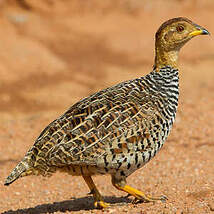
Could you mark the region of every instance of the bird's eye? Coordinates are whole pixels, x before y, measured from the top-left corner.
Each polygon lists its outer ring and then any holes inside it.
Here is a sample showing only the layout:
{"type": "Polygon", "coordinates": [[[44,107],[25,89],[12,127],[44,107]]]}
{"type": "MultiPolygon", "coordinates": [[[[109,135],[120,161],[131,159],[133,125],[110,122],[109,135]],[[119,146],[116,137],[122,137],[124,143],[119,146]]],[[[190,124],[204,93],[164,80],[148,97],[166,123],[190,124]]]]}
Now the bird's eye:
{"type": "Polygon", "coordinates": [[[180,25],[179,24],[176,28],[177,32],[182,32],[184,30],[184,26],[180,25]]]}

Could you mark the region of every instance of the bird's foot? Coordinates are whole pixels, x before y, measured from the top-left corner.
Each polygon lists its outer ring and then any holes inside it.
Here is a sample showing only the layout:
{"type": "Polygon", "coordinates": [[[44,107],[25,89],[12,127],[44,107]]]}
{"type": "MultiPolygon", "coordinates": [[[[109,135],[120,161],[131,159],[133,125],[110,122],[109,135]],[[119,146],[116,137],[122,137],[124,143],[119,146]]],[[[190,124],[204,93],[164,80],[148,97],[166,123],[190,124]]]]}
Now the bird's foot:
{"type": "Polygon", "coordinates": [[[163,196],[154,197],[143,194],[141,195],[135,195],[135,197],[133,201],[131,202],[134,204],[144,202],[148,203],[149,202],[153,202],[157,201],[166,202],[166,200],[168,200],[166,196],[162,195],[163,196]]]}
{"type": "Polygon", "coordinates": [[[105,202],[101,200],[100,201],[96,201],[94,202],[94,206],[99,209],[101,209],[106,208],[110,206],[110,204],[105,202]]]}
{"type": "Polygon", "coordinates": [[[152,202],[160,200],[160,201],[164,202],[168,199],[167,198],[166,196],[155,197],[149,196],[144,193],[143,192],[136,189],[132,187],[125,184],[125,186],[121,181],[119,182],[114,182],[118,180],[115,180],[113,178],[112,184],[113,182],[113,184],[116,188],[125,192],[129,194],[125,197],[133,196],[134,198],[133,203],[146,202],[152,202]]]}
{"type": "Polygon", "coordinates": [[[83,177],[89,187],[90,191],[88,194],[92,194],[94,198],[94,202],[95,200],[94,204],[95,208],[97,208],[101,209],[106,208],[110,206],[110,204],[104,202],[102,197],[95,185],[91,177],[92,176],[84,176],[83,174],[83,177]]]}

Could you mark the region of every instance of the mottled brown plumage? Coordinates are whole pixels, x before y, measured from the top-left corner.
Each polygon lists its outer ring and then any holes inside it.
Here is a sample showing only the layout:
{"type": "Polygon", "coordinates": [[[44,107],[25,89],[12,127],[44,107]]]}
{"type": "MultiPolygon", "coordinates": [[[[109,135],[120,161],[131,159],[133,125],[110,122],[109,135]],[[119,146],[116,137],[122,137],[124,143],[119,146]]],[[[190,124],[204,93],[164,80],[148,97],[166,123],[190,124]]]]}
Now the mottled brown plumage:
{"type": "Polygon", "coordinates": [[[112,177],[112,183],[116,188],[125,192],[135,197],[135,201],[145,201],[166,200],[164,196],[155,198],[146,195],[142,192],[126,185],[126,178],[133,172],[147,163],[159,151],[166,139],[170,131],[175,118],[177,108],[179,91],[178,89],[179,83],[177,63],[178,53],[181,47],[194,36],[202,34],[208,34],[208,31],[185,18],[175,18],[164,23],[159,29],[156,34],[156,40],[155,47],[156,53],[154,67],[153,71],[144,77],[124,82],[96,93],[80,101],[74,105],[60,117],[47,126],[37,139],[34,145],[27,153],[24,158],[15,168],[5,181],[5,185],[8,185],[21,177],[29,175],[38,175],[49,176],[58,170],[74,175],[83,176],[93,195],[95,200],[95,206],[102,208],[108,206],[103,200],[91,177],[92,175],[101,174],[110,174],[112,177]]]}

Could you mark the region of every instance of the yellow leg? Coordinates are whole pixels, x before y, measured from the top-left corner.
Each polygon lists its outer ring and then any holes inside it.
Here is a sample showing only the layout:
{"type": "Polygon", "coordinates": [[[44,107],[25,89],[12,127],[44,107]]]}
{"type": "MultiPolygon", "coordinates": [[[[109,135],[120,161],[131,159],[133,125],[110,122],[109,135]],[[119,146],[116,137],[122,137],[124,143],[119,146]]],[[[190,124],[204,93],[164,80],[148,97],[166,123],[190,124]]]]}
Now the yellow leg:
{"type": "Polygon", "coordinates": [[[152,197],[148,195],[147,195],[140,191],[136,189],[131,187],[131,186],[126,185],[126,181],[125,179],[123,180],[118,180],[120,181],[116,180],[113,176],[112,179],[112,183],[117,189],[125,192],[132,196],[136,197],[135,198],[133,202],[141,201],[146,202],[151,202],[155,201],[160,200],[164,202],[168,199],[167,198],[166,196],[155,197],[152,197]]]}
{"type": "Polygon", "coordinates": [[[100,209],[104,208],[109,207],[109,204],[104,202],[102,197],[95,185],[91,177],[92,176],[83,176],[83,177],[89,188],[91,192],[89,193],[92,193],[95,201],[94,204],[95,207],[98,208],[102,208],[100,209]]]}

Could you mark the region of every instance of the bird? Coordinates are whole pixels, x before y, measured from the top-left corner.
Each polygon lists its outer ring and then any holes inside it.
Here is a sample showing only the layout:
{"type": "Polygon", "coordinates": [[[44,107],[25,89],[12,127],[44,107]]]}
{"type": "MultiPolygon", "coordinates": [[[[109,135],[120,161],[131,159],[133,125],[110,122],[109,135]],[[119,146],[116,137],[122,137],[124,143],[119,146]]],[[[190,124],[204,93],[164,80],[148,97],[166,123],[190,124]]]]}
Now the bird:
{"type": "Polygon", "coordinates": [[[95,208],[105,208],[111,205],[104,201],[103,197],[93,181],[92,176],[106,174],[110,175],[113,186],[133,197],[135,202],[167,201],[167,197],[163,195],[156,197],[148,195],[143,192],[128,185],[125,179],[130,175],[142,167],[152,159],[162,147],[170,132],[175,119],[178,104],[179,90],[179,81],[178,58],[179,51],[189,40],[198,35],[210,35],[207,30],[184,17],[177,17],[164,22],[157,31],[155,35],[155,58],[153,67],[151,72],[144,76],[134,79],[125,81],[118,84],[102,90],[87,97],[74,104],[63,114],[52,122],[44,129],[36,140],[34,144],[6,179],[4,184],[8,185],[20,178],[25,176],[34,175],[51,176],[57,171],[64,172],[74,176],[82,176],[94,198],[94,204],[95,208]]]}

